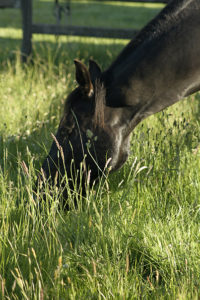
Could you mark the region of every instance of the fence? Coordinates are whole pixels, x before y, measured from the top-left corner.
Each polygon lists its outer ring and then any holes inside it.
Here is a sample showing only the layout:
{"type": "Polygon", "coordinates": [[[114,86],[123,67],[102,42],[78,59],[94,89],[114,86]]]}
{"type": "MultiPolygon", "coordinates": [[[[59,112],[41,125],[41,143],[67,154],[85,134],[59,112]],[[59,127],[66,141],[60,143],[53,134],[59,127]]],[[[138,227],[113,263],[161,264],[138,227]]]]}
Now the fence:
{"type": "MultiPolygon", "coordinates": [[[[131,29],[121,29],[101,28],[82,26],[59,25],[39,24],[32,24],[32,0],[21,0],[22,13],[23,25],[23,31],[22,54],[22,58],[24,62],[31,53],[32,49],[32,44],[31,40],[33,34],[42,34],[65,35],[84,36],[95,37],[119,38],[124,38],[131,39],[137,32],[137,30],[131,29]]],[[[145,2],[162,3],[166,3],[168,0],[137,0],[137,2],[145,2]]],[[[127,1],[135,2],[131,0],[127,1]]]]}
{"type": "Polygon", "coordinates": [[[14,7],[19,6],[19,0],[0,0],[0,8],[10,8],[14,7]]]}

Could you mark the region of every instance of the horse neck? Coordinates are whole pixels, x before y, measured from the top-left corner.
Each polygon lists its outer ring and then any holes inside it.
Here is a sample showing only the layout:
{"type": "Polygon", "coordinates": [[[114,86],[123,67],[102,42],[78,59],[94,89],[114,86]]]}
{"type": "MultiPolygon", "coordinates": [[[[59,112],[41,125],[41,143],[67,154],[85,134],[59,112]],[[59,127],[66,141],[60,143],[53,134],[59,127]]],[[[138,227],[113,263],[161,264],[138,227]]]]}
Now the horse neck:
{"type": "MultiPolygon", "coordinates": [[[[110,67],[103,75],[106,83],[109,97],[108,104],[112,106],[135,105],[133,98],[133,94],[135,99],[139,98],[142,105],[148,100],[146,97],[151,97],[157,94],[166,93],[165,82],[167,79],[169,85],[171,84],[167,97],[174,97],[174,93],[179,92],[180,96],[184,97],[177,85],[178,92],[175,87],[173,94],[172,88],[173,84],[172,80],[179,79],[181,89],[183,79],[185,74],[180,74],[179,68],[184,72],[192,72],[194,64],[192,60],[196,59],[196,69],[198,69],[199,60],[198,59],[200,51],[199,40],[200,29],[199,28],[200,23],[199,19],[200,5],[199,1],[189,0],[185,1],[181,1],[173,1],[161,12],[159,16],[143,29],[136,39],[136,44],[133,40],[129,44],[110,67]],[[144,36],[149,34],[149,38],[145,39],[144,36]],[[190,46],[195,43],[194,47],[190,46]]],[[[191,80],[191,75],[187,77],[191,80]]],[[[185,84],[187,87],[187,79],[185,84]]],[[[178,81],[175,83],[178,85],[178,81]]]]}
{"type": "MultiPolygon", "coordinates": [[[[173,14],[169,15],[161,13],[162,18],[166,21],[161,22],[161,19],[157,17],[153,22],[155,30],[155,36],[142,40],[146,33],[144,28],[141,34],[141,42],[138,35],[135,48],[133,41],[129,44],[107,71],[103,75],[106,83],[107,93],[107,103],[109,106],[128,107],[133,111],[132,118],[132,128],[140,121],[148,116],[157,112],[169,106],[195,91],[200,90],[200,18],[199,20],[200,5],[199,1],[173,1],[180,5],[175,8],[175,4],[170,3],[173,8],[173,14]],[[161,26],[159,22],[165,25],[161,26]]],[[[165,11],[170,11],[169,7],[165,11]]]]}
{"type": "Polygon", "coordinates": [[[166,31],[169,31],[172,26],[174,26],[177,21],[179,22],[181,18],[185,15],[185,12],[192,8],[199,9],[200,5],[199,0],[171,0],[169,4],[151,21],[142,29],[134,39],[129,42],[129,43],[122,51],[116,59],[111,65],[107,71],[111,73],[115,73],[115,70],[119,68],[121,64],[123,64],[125,59],[126,59],[136,51],[140,51],[140,48],[145,44],[153,40],[158,38],[163,35],[166,31]]]}

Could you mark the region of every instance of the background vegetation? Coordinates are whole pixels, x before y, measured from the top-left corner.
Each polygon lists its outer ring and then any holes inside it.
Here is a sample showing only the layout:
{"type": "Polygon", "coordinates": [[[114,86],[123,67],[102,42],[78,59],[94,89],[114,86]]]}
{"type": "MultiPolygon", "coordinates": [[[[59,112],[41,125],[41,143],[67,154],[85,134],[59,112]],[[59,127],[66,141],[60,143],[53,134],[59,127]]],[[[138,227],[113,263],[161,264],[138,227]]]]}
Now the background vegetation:
{"type": "MultiPolygon", "coordinates": [[[[65,98],[75,85],[73,59],[78,58],[87,63],[92,56],[103,68],[107,67],[128,41],[86,38],[43,36],[35,35],[33,39],[34,48],[33,57],[34,64],[22,66],[20,62],[21,30],[21,20],[20,11],[15,9],[0,10],[0,183],[0,294],[2,299],[155,299],[199,299],[200,265],[200,182],[199,178],[200,168],[200,114],[199,93],[144,121],[133,131],[131,154],[128,161],[120,171],[111,175],[98,186],[87,194],[83,208],[81,200],[79,207],[68,212],[58,209],[58,198],[56,194],[48,197],[47,205],[39,212],[37,200],[32,197],[32,188],[37,172],[51,144],[51,132],[55,133],[63,108],[65,98]]],[[[162,5],[124,3],[73,1],[71,22],[75,24],[85,24],[85,19],[89,25],[140,28],[161,9],[162,5]]],[[[54,22],[52,11],[53,4],[49,1],[34,1],[34,20],[38,22],[43,21],[54,22]]]]}

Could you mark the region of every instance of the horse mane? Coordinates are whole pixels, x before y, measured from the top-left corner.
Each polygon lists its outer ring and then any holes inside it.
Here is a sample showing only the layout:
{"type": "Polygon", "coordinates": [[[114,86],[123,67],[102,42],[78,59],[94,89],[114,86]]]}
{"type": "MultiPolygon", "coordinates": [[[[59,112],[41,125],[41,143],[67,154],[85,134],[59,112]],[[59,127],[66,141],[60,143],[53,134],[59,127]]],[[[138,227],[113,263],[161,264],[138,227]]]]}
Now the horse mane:
{"type": "Polygon", "coordinates": [[[94,118],[94,127],[104,127],[104,112],[105,106],[106,100],[105,102],[106,94],[106,90],[104,86],[100,80],[96,80],[95,83],[95,101],[94,118]]]}
{"type": "Polygon", "coordinates": [[[133,39],[134,49],[136,48],[145,42],[152,40],[160,36],[172,27],[174,27],[177,22],[179,22],[182,18],[183,14],[183,10],[187,8],[194,0],[171,0],[159,14],[151,21],[136,35],[135,39],[133,39]]]}
{"type": "Polygon", "coordinates": [[[145,44],[145,45],[153,40],[158,38],[161,36],[172,27],[173,27],[182,19],[183,15],[183,10],[190,6],[190,5],[197,6],[197,4],[191,3],[195,0],[171,0],[165,8],[161,10],[161,12],[151,21],[138,33],[134,39],[132,39],[111,65],[108,70],[109,74],[117,66],[122,63],[124,63],[124,59],[126,58],[145,44]]]}

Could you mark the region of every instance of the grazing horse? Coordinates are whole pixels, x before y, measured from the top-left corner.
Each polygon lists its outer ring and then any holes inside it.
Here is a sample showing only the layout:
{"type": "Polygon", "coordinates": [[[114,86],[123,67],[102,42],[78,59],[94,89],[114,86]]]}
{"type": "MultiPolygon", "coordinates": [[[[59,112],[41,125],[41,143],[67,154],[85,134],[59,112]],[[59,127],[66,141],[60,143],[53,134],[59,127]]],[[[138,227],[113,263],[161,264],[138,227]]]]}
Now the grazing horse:
{"type": "Polygon", "coordinates": [[[57,179],[57,186],[61,185],[62,179],[66,173],[69,179],[73,177],[76,171],[80,169],[81,162],[83,171],[81,177],[79,171],[79,180],[83,185],[90,174],[90,183],[94,182],[104,169],[106,164],[114,171],[120,168],[128,158],[131,133],[138,123],[147,117],[158,112],[200,89],[200,0],[172,0],[153,20],[142,29],[136,37],[124,49],[108,69],[103,72],[94,60],[89,62],[89,70],[81,61],[75,60],[76,78],[78,85],[68,97],[65,104],[64,113],[57,132],[54,138],[50,151],[42,166],[44,176],[52,183],[57,179]]]}

